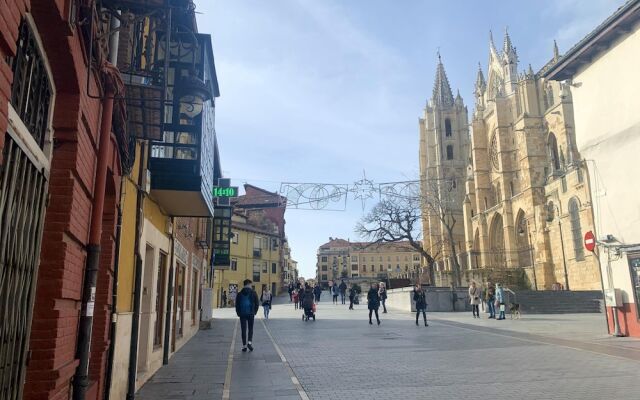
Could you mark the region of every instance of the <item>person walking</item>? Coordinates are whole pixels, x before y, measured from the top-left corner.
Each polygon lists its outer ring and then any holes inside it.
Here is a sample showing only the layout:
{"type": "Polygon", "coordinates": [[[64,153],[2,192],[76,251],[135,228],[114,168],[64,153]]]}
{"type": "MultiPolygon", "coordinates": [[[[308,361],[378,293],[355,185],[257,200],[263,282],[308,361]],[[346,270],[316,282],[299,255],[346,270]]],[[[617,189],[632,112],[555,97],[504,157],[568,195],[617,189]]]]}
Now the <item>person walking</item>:
{"type": "Polygon", "coordinates": [[[293,292],[294,288],[292,283],[289,283],[288,288],[288,293],[290,298],[290,302],[294,301],[293,300],[293,292]]]}
{"type": "Polygon", "coordinates": [[[339,291],[341,299],[341,304],[346,304],[345,300],[346,298],[347,285],[346,284],[343,279],[342,281],[341,279],[341,283],[339,286],[339,291]]]}
{"type": "Polygon", "coordinates": [[[299,297],[298,290],[296,289],[294,289],[292,293],[292,296],[294,304],[294,309],[298,309],[299,307],[299,297]]]}
{"type": "Polygon", "coordinates": [[[426,298],[426,294],[420,285],[416,285],[413,295],[413,299],[415,303],[416,307],[416,326],[419,326],[419,322],[418,324],[420,314],[422,311],[425,326],[428,326],[426,315],[426,309],[427,305],[426,298]]]}
{"type": "Polygon", "coordinates": [[[349,299],[350,301],[349,310],[353,310],[354,309],[353,307],[355,296],[357,296],[357,292],[354,284],[351,284],[351,286],[349,289],[349,299]]]}
{"type": "Polygon", "coordinates": [[[259,307],[259,300],[257,294],[251,285],[252,281],[246,278],[243,282],[244,287],[236,297],[236,312],[240,320],[242,340],[243,346],[241,351],[246,352],[249,348],[249,351],[253,351],[252,341],[254,322],[254,318],[258,311],[259,307]]]}
{"type": "Polygon", "coordinates": [[[260,301],[263,307],[264,314],[264,318],[267,319],[269,318],[269,314],[271,309],[272,300],[273,296],[268,288],[265,288],[262,293],[261,298],[260,296],[260,301]]]}
{"type": "Polygon", "coordinates": [[[480,318],[479,309],[481,290],[476,286],[476,282],[472,281],[470,285],[468,290],[470,302],[472,308],[473,318],[480,318]]]}
{"type": "Polygon", "coordinates": [[[504,320],[505,318],[505,295],[504,290],[501,284],[497,282],[496,287],[496,298],[495,302],[496,304],[499,308],[499,315],[497,319],[498,320],[504,320]]]}
{"type": "Polygon", "coordinates": [[[485,298],[486,303],[489,313],[489,319],[495,319],[496,317],[495,298],[496,289],[494,285],[490,282],[487,283],[487,288],[485,298]]]}
{"type": "Polygon", "coordinates": [[[300,289],[298,291],[298,308],[302,309],[305,292],[305,286],[301,285],[300,289]]]}
{"type": "Polygon", "coordinates": [[[381,303],[383,307],[383,313],[387,313],[386,304],[387,294],[386,287],[385,283],[381,282],[379,285],[379,295],[381,303]]]}
{"type": "Polygon", "coordinates": [[[331,288],[333,300],[333,304],[338,304],[338,302],[339,286],[334,283],[332,287],[331,288]]]}
{"type": "Polygon", "coordinates": [[[379,288],[377,283],[373,283],[371,288],[369,290],[367,295],[369,314],[369,324],[372,325],[372,313],[375,312],[376,319],[379,326],[381,322],[380,322],[378,311],[380,304],[379,288]]]}
{"type": "Polygon", "coordinates": [[[224,308],[226,307],[227,303],[227,296],[226,291],[223,291],[222,295],[221,296],[221,307],[224,308]]]}
{"type": "Polygon", "coordinates": [[[314,292],[316,304],[320,302],[321,295],[322,291],[322,288],[319,283],[317,283],[314,288],[314,292]]]}

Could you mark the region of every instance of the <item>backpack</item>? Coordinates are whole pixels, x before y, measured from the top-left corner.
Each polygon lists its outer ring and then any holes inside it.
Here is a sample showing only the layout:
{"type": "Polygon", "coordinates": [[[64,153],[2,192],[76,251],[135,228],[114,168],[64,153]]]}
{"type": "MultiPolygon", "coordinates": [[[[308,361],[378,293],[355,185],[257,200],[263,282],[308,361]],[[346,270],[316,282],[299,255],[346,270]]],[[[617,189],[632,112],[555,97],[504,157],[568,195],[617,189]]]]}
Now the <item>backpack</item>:
{"type": "Polygon", "coordinates": [[[254,314],[254,308],[252,304],[251,293],[247,294],[242,294],[242,293],[238,295],[238,299],[239,311],[240,316],[250,316],[254,314]]]}

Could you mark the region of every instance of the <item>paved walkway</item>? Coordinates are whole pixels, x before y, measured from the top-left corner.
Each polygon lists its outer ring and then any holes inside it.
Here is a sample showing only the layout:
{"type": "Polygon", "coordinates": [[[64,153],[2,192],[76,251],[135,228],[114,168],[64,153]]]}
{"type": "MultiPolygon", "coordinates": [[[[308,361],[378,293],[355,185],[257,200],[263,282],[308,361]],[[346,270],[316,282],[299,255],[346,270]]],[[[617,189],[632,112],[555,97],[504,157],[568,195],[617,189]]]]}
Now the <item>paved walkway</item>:
{"type": "Polygon", "coordinates": [[[323,302],[318,306],[317,321],[301,322],[301,313],[284,299],[278,299],[283,303],[274,305],[270,320],[257,319],[254,334],[255,352],[242,353],[234,309],[215,310],[213,328],[199,333],[172,358],[170,364],[159,371],[138,393],[137,399],[335,399],[339,398],[418,399],[431,398],[554,399],[575,399],[636,398],[640,392],[640,341],[626,338],[613,338],[606,335],[603,315],[523,315],[522,319],[501,321],[472,319],[470,314],[440,313],[429,315],[430,327],[416,327],[412,315],[391,311],[382,315],[382,326],[368,325],[366,306],[361,305],[351,312],[344,306],[323,302]]]}

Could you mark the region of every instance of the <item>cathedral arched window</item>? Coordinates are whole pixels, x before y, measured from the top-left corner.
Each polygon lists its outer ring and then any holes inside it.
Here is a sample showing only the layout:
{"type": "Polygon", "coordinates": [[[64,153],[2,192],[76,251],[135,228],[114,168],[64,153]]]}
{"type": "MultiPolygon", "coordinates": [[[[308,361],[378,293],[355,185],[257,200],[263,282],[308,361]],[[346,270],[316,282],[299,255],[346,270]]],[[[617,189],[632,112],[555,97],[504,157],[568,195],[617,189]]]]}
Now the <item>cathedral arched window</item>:
{"type": "Polygon", "coordinates": [[[548,137],[547,144],[550,159],[554,171],[560,170],[560,162],[558,150],[557,140],[555,135],[551,132],[548,137]]]}
{"type": "Polygon", "coordinates": [[[583,240],[580,220],[578,200],[574,196],[569,202],[569,207],[568,205],[571,228],[572,238],[574,248],[574,252],[576,260],[584,260],[584,255],[583,240]]]}
{"type": "Polygon", "coordinates": [[[454,152],[453,145],[447,145],[446,150],[447,160],[453,160],[454,156],[454,152]]]}
{"type": "Polygon", "coordinates": [[[450,137],[452,136],[452,132],[451,121],[449,118],[446,118],[445,121],[445,135],[446,137],[450,137]]]}

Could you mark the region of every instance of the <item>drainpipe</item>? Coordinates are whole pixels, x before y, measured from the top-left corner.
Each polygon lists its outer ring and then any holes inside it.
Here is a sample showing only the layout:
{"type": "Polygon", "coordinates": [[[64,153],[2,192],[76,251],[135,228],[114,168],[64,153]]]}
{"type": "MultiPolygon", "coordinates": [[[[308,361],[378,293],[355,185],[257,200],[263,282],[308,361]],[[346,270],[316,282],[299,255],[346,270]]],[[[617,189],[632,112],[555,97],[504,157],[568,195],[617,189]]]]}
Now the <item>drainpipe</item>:
{"type": "MultiPolygon", "coordinates": [[[[110,60],[102,66],[101,71],[105,91],[102,106],[101,122],[95,178],[90,229],[84,280],[83,285],[81,315],[78,331],[78,339],[76,353],[76,357],[79,361],[73,380],[73,400],[84,400],[89,384],[89,368],[95,298],[101,248],[102,225],[108,165],[110,158],[110,143],[114,98],[122,84],[116,65],[117,61],[118,39],[117,33],[111,36],[109,44],[109,50],[110,60]]],[[[118,18],[111,18],[111,31],[118,29],[120,24],[118,18]]]]}
{"type": "Polygon", "coordinates": [[[138,357],[138,347],[141,305],[141,295],[143,266],[140,245],[144,215],[143,211],[144,205],[143,176],[145,173],[145,166],[148,159],[146,156],[146,141],[141,141],[140,146],[138,175],[138,179],[136,191],[136,208],[134,249],[135,255],[135,268],[133,298],[132,329],[131,333],[128,371],[127,400],[131,400],[135,398],[135,392],[138,357]]]}

